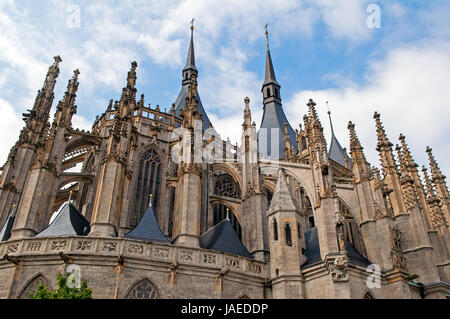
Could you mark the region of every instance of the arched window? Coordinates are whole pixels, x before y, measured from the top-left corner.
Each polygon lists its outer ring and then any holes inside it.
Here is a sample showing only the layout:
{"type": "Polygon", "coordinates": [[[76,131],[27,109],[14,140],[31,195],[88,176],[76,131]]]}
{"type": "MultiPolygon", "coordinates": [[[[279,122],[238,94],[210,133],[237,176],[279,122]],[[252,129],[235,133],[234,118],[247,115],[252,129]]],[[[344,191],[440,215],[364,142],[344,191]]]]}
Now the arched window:
{"type": "Polygon", "coordinates": [[[302,151],[306,150],[307,146],[306,142],[306,138],[303,136],[301,139],[301,151],[302,151]]]}
{"type": "Polygon", "coordinates": [[[227,217],[227,208],[228,208],[230,221],[235,231],[239,238],[240,240],[242,237],[242,230],[239,222],[237,218],[231,209],[226,206],[223,204],[216,204],[213,206],[214,218],[214,225],[215,225],[221,222],[221,221],[227,217]]]}
{"type": "Polygon", "coordinates": [[[141,280],[135,284],[133,286],[129,291],[126,297],[126,299],[159,299],[160,297],[158,290],[151,281],[147,279],[142,279],[144,280],[141,280]]]}
{"type": "Polygon", "coordinates": [[[270,87],[269,89],[268,87],[266,91],[267,97],[270,97],[271,95],[270,87]]]}
{"type": "Polygon", "coordinates": [[[275,218],[273,221],[273,227],[274,241],[277,241],[278,239],[278,228],[277,221],[275,218]]]}
{"type": "Polygon", "coordinates": [[[292,241],[291,228],[289,224],[287,223],[286,222],[285,229],[285,237],[286,245],[291,246],[292,246],[292,241]]]}
{"type": "Polygon", "coordinates": [[[297,227],[298,237],[300,240],[302,237],[302,232],[300,223],[297,223],[297,227]]]}
{"type": "Polygon", "coordinates": [[[169,196],[169,214],[168,233],[168,237],[170,238],[172,237],[173,227],[173,219],[175,204],[175,200],[176,188],[174,187],[170,187],[169,196]]]}
{"type": "Polygon", "coordinates": [[[278,91],[275,87],[274,92],[275,90],[275,97],[279,98],[277,97],[280,97],[278,95],[278,91]]]}
{"type": "Polygon", "coordinates": [[[270,207],[271,201],[273,196],[273,192],[270,189],[266,188],[267,200],[268,204],[267,202],[267,207],[270,207]]]}
{"type": "Polygon", "coordinates": [[[215,194],[218,195],[226,197],[235,198],[239,199],[241,197],[240,190],[239,186],[229,174],[221,174],[217,179],[215,185],[215,194]]]}
{"type": "Polygon", "coordinates": [[[38,285],[42,284],[43,285],[49,288],[48,286],[48,282],[47,281],[43,275],[39,274],[40,275],[36,275],[33,279],[29,281],[23,289],[21,293],[19,294],[18,299],[29,299],[29,294],[32,294],[36,292],[38,285]]]}
{"type": "Polygon", "coordinates": [[[363,297],[363,299],[375,299],[373,295],[368,291],[366,292],[365,293],[363,297]]]}
{"type": "Polygon", "coordinates": [[[161,173],[161,162],[159,157],[155,151],[152,149],[147,151],[139,162],[138,173],[135,197],[135,205],[131,221],[131,226],[136,226],[139,222],[149,204],[149,195],[153,194],[152,204],[155,214],[157,214],[161,173]]]}
{"type": "Polygon", "coordinates": [[[343,228],[344,239],[348,242],[357,250],[359,254],[366,258],[367,258],[367,255],[363,239],[359,229],[358,225],[351,214],[349,209],[347,205],[340,200],[339,201],[339,210],[342,216],[344,217],[343,228]]]}

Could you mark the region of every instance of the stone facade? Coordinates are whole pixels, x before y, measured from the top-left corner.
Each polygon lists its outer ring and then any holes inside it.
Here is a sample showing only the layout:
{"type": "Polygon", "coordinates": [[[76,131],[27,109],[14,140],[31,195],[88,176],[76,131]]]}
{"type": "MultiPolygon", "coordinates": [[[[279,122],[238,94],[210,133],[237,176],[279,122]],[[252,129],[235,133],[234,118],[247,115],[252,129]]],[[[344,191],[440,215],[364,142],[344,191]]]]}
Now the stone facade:
{"type": "Polygon", "coordinates": [[[65,273],[70,265],[77,265],[96,298],[445,298],[450,292],[449,196],[445,179],[429,147],[431,178],[425,173],[424,185],[402,134],[396,157],[377,112],[374,116],[382,173],[367,163],[353,123],[349,123],[350,153],[343,149],[332,132],[332,144],[329,149],[312,99],[308,103],[300,130],[293,131],[282,110],[280,91],[267,45],[266,75],[262,90],[265,115],[259,132],[251,117],[250,100],[245,97],[241,145],[234,145],[217,137],[213,128],[204,125],[209,120],[199,98],[192,37],[179,97],[169,110],[145,104],[143,95],[136,99],[136,62],[132,63],[120,99],[109,103],[105,112],[96,118],[89,133],[72,128],[79,71],[75,70],[64,97],[58,104],[52,125],[49,120],[61,58],[55,57],[33,107],[24,117],[25,124],[2,169],[0,180],[0,225],[2,229],[0,247],[0,298],[24,298],[41,282],[55,289],[57,272],[65,273]],[[52,216],[68,199],[90,223],[89,236],[34,237],[49,226],[52,216]],[[222,250],[203,249],[200,244],[200,236],[227,218],[253,258],[238,256],[222,250]],[[151,199],[159,227],[171,244],[124,238],[140,221],[151,199]],[[271,141],[281,141],[284,145],[265,145],[267,132],[262,130],[271,129],[271,141]],[[83,166],[79,172],[69,171],[80,162],[83,166]],[[379,284],[376,288],[367,283],[374,278],[379,284]]]}

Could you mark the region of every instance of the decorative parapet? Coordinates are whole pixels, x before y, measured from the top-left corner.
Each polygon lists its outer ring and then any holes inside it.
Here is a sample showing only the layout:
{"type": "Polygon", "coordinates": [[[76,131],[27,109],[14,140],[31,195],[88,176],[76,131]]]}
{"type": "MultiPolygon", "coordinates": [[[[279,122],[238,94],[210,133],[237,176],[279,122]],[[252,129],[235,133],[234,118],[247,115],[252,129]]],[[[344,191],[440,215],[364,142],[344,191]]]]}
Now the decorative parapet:
{"type": "Polygon", "coordinates": [[[3,242],[0,243],[0,256],[8,255],[25,257],[28,256],[56,255],[62,252],[67,255],[74,257],[77,255],[107,256],[118,257],[122,255],[125,259],[128,258],[165,262],[169,265],[176,261],[181,265],[210,268],[222,269],[227,268],[234,272],[253,275],[262,278],[266,278],[268,271],[268,265],[264,262],[226,253],[210,250],[175,246],[168,244],[155,243],[121,238],[66,237],[49,237],[47,238],[32,238],[3,242]]]}

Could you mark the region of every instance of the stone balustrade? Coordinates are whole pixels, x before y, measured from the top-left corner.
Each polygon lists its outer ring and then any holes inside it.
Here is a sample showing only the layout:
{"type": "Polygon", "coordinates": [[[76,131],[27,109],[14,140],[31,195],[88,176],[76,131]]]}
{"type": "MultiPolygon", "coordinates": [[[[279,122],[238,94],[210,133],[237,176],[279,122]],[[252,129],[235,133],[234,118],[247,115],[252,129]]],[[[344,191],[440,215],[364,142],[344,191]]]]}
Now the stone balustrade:
{"type": "Polygon", "coordinates": [[[167,262],[168,265],[176,261],[181,265],[190,265],[198,267],[215,268],[219,270],[227,268],[232,272],[247,274],[262,278],[266,278],[268,273],[267,264],[264,262],[222,252],[197,248],[192,248],[176,246],[171,245],[119,238],[68,237],[51,237],[47,238],[29,238],[25,239],[8,241],[0,243],[0,256],[9,255],[9,256],[24,257],[36,255],[42,256],[59,254],[61,252],[72,257],[76,257],[76,255],[109,256],[118,256],[123,255],[125,259],[129,258],[167,262]]]}

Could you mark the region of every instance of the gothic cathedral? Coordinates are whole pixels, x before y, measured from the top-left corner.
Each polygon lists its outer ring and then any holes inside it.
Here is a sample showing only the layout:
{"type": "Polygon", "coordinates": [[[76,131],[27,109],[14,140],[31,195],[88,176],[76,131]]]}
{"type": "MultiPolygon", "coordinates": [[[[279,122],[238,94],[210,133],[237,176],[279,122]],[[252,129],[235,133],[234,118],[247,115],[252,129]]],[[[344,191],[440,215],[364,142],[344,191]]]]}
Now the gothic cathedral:
{"type": "Polygon", "coordinates": [[[262,95],[264,112],[259,130],[252,119],[249,98],[244,98],[241,142],[235,145],[220,139],[201,102],[197,81],[199,75],[195,62],[192,26],[191,37],[179,95],[168,111],[145,104],[143,94],[137,97],[136,80],[137,63],[132,61],[120,99],[111,100],[104,113],[96,117],[90,132],[72,128],[72,117],[77,111],[76,99],[79,71],[75,70],[63,98],[58,102],[52,124],[50,116],[61,57],[55,57],[31,110],[23,114],[24,126],[3,167],[0,180],[0,298],[26,298],[42,282],[52,289],[56,288],[56,273],[66,273],[69,265],[76,266],[93,291],[93,298],[383,298],[448,298],[450,291],[450,199],[445,178],[428,146],[429,174],[424,166],[421,176],[403,134],[394,149],[377,112],[373,117],[382,172],[367,162],[353,122],[348,123],[350,150],[343,149],[332,131],[329,147],[313,100],[305,101],[306,114],[298,130],[292,128],[283,110],[280,85],[276,79],[268,42],[262,95]]]}

